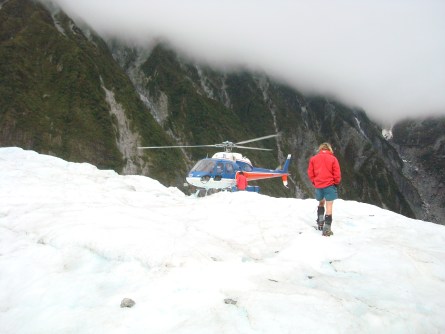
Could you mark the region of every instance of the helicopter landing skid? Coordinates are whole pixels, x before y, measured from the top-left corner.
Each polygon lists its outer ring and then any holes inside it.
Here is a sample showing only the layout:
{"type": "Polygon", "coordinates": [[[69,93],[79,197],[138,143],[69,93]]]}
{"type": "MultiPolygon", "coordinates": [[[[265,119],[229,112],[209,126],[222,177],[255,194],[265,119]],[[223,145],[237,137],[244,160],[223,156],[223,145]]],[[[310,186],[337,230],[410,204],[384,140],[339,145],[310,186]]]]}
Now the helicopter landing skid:
{"type": "MultiPolygon", "coordinates": [[[[195,193],[192,194],[192,196],[196,198],[200,197],[201,191],[204,189],[197,189],[195,193]]],[[[206,197],[208,195],[209,189],[205,189],[205,194],[202,196],[201,197],[206,197]]]]}

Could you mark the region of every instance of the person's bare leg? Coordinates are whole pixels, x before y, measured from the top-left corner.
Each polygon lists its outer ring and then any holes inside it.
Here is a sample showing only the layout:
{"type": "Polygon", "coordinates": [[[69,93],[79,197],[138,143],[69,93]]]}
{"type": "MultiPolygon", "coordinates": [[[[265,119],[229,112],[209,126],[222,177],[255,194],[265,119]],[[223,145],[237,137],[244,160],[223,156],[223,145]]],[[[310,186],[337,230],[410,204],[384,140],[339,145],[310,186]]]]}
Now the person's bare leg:
{"type": "Polygon", "coordinates": [[[332,216],[333,201],[326,201],[326,215],[328,215],[332,216]]]}

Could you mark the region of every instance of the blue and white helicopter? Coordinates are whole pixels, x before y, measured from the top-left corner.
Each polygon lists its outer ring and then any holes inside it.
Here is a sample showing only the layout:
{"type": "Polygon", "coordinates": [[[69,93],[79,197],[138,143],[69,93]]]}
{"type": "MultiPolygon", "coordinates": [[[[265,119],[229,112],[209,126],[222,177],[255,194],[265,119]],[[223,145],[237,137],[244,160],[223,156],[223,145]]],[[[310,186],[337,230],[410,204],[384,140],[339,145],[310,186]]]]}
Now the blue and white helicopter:
{"type": "MultiPolygon", "coordinates": [[[[285,187],[288,187],[288,170],[292,156],[289,153],[282,169],[269,169],[254,167],[248,158],[239,153],[232,152],[233,148],[270,151],[272,149],[244,146],[240,145],[256,141],[277,137],[277,134],[266,136],[234,143],[229,141],[225,141],[220,144],[202,145],[155,146],[137,147],[141,149],[187,148],[210,147],[224,148],[224,152],[217,152],[210,158],[206,158],[198,161],[188,174],[186,180],[189,184],[199,189],[205,189],[207,193],[210,189],[219,190],[236,190],[236,181],[238,173],[243,172],[248,181],[267,179],[281,177],[285,187]]],[[[248,186],[248,191],[259,191],[259,187],[248,186]]]]}

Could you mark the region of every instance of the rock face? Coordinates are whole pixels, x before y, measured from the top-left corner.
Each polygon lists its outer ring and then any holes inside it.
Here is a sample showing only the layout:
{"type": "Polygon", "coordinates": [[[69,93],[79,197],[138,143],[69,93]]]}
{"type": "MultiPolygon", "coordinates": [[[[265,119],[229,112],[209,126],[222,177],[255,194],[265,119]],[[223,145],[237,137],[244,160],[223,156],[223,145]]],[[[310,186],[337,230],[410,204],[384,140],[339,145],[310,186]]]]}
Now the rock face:
{"type": "Polygon", "coordinates": [[[417,189],[424,203],[425,219],[436,223],[445,224],[444,218],[445,216],[445,118],[431,118],[424,120],[407,120],[396,125],[393,129],[393,139],[390,141],[397,150],[404,161],[404,173],[417,189]]]}
{"type": "MultiPolygon", "coordinates": [[[[434,200],[443,189],[443,181],[435,177],[441,172],[438,166],[434,172],[424,165],[417,173],[428,173],[430,185],[438,185],[434,196],[418,195],[420,186],[401,158],[408,152],[408,145],[383,138],[381,128],[369,120],[364,111],[347,107],[331,99],[320,96],[306,96],[292,88],[276,82],[261,73],[239,72],[225,73],[184,59],[161,44],[149,49],[134,49],[115,41],[107,43],[86,27],[80,27],[62,12],[50,11],[32,0],[9,0],[3,4],[0,14],[0,79],[0,110],[0,145],[20,147],[58,156],[70,161],[91,162],[100,168],[113,169],[120,173],[148,175],[169,186],[175,186],[187,192],[183,185],[188,171],[196,161],[216,152],[208,149],[184,149],[139,151],[136,146],[217,144],[227,140],[235,142],[281,132],[281,137],[258,142],[251,146],[271,148],[272,152],[242,151],[257,166],[274,169],[284,162],[288,153],[292,154],[293,160],[290,168],[289,189],[285,189],[279,179],[258,182],[262,193],[274,196],[306,198],[313,197],[313,188],[306,174],[308,160],[321,142],[327,141],[331,143],[340,162],[343,176],[340,192],[340,198],[371,203],[411,217],[438,217],[439,212],[433,211],[434,200]]],[[[414,151],[410,145],[410,162],[419,154],[426,155],[437,146],[439,156],[443,146],[443,139],[424,143],[432,146],[428,152],[414,151]]]]}

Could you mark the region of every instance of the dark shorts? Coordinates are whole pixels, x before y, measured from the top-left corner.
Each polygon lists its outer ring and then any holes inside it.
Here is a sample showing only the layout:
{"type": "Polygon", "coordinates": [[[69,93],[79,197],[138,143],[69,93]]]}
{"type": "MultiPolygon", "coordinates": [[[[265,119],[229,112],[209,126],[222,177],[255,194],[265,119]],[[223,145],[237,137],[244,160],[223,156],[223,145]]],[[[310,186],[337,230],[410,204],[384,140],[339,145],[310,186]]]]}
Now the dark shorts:
{"type": "Polygon", "coordinates": [[[334,186],[334,185],[323,188],[316,188],[315,193],[315,197],[317,201],[320,201],[324,199],[327,201],[332,201],[338,198],[337,187],[334,186]]]}

